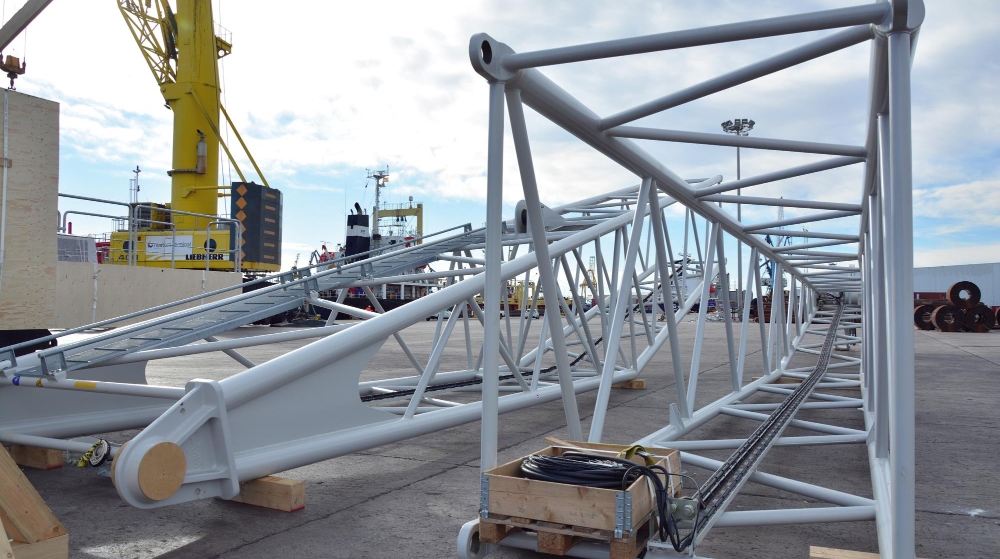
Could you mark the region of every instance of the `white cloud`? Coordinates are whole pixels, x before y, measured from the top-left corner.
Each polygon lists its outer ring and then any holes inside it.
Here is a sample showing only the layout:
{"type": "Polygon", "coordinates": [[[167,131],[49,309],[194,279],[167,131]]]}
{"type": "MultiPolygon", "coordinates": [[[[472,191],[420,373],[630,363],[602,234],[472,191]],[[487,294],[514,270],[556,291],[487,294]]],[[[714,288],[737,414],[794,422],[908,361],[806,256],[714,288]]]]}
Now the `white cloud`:
{"type": "Polygon", "coordinates": [[[915,218],[924,217],[944,219],[949,220],[947,232],[956,233],[983,228],[985,226],[1000,226],[1000,215],[997,211],[1000,206],[1000,179],[977,181],[914,191],[913,205],[915,218]]]}
{"type": "MultiPolygon", "coordinates": [[[[217,19],[233,32],[234,50],[222,63],[226,105],[270,182],[315,207],[338,207],[344,189],[360,187],[364,177],[344,176],[345,170],[389,164],[396,194],[480,203],[485,197],[487,87],[468,65],[468,37],[482,30],[522,51],[852,5],[851,1],[720,3],[577,2],[561,4],[531,2],[369,3],[312,3],[279,10],[262,1],[215,2],[217,19]]],[[[114,168],[140,163],[153,181],[166,186],[170,157],[172,119],[114,3],[55,2],[33,23],[26,43],[18,38],[9,50],[12,54],[30,53],[29,73],[18,81],[20,90],[62,102],[63,153],[78,153],[114,168]]],[[[992,228],[1000,224],[985,208],[995,204],[998,141],[991,126],[1000,116],[995,100],[1000,92],[1000,42],[987,26],[968,26],[965,14],[973,11],[984,21],[998,19],[998,4],[984,2],[956,11],[944,3],[930,3],[913,70],[915,184],[914,199],[942,221],[939,231],[959,235],[964,225],[961,201],[990,200],[973,209],[992,228]]],[[[753,135],[858,145],[863,141],[869,46],[860,45],[642,120],[643,125],[716,133],[719,122],[739,115],[754,118],[758,124],[753,135]]],[[[830,34],[826,31],[547,68],[543,72],[598,113],[607,115],[830,34]]],[[[553,205],[634,183],[635,178],[529,110],[528,123],[542,199],[553,205]]],[[[860,193],[860,165],[743,190],[745,195],[856,201],[860,193]]],[[[681,176],[735,175],[734,149],[642,142],[645,147],[681,176]]],[[[818,156],[744,149],[743,177],[822,159],[818,156]]],[[[510,202],[522,198],[513,147],[507,135],[504,197],[510,202]]],[[[286,215],[285,239],[305,245],[313,231],[286,215]]],[[[774,208],[744,208],[748,222],[774,220],[774,208]]],[[[850,231],[857,220],[827,225],[850,231]]],[[[249,162],[240,157],[240,167],[249,172],[249,162]]],[[[105,193],[121,198],[123,188],[105,193]]]]}

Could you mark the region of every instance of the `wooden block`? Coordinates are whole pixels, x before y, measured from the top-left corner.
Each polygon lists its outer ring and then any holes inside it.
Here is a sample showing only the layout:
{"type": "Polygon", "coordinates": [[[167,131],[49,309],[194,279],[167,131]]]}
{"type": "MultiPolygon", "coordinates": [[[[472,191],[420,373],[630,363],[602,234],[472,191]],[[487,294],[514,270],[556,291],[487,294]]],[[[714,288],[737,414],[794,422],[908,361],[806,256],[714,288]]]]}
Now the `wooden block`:
{"type": "Polygon", "coordinates": [[[615,538],[611,539],[609,547],[609,559],[635,559],[639,552],[643,550],[646,544],[650,539],[652,535],[651,529],[652,525],[651,522],[645,522],[628,538],[615,538]]]}
{"type": "Polygon", "coordinates": [[[0,451],[0,522],[17,543],[32,543],[62,536],[68,533],[44,502],[6,451],[0,451]]]}
{"type": "Polygon", "coordinates": [[[63,451],[30,446],[14,445],[10,449],[10,456],[18,465],[33,468],[47,470],[59,468],[63,467],[63,451]]]}
{"type": "Polygon", "coordinates": [[[14,559],[68,559],[69,555],[69,537],[67,533],[62,535],[30,544],[18,542],[12,542],[12,548],[14,559]]]}
{"type": "Polygon", "coordinates": [[[537,541],[536,550],[541,553],[545,553],[555,555],[564,555],[581,539],[567,534],[537,531],[537,541]]]}
{"type": "Polygon", "coordinates": [[[240,494],[233,498],[233,501],[282,511],[291,512],[305,508],[305,483],[300,480],[293,480],[272,476],[268,476],[242,483],[240,494]]]}
{"type": "Polygon", "coordinates": [[[609,559],[635,559],[638,554],[637,543],[635,538],[629,539],[615,539],[611,540],[609,548],[609,559]]]}
{"type": "Polygon", "coordinates": [[[481,541],[495,544],[500,542],[516,529],[512,526],[490,522],[481,519],[479,527],[479,536],[481,541]]]}
{"type": "Polygon", "coordinates": [[[634,379],[632,380],[612,385],[612,388],[629,389],[643,390],[646,389],[646,379],[634,379]]]}
{"type": "Polygon", "coordinates": [[[11,543],[8,539],[6,532],[3,527],[2,522],[0,522],[0,559],[13,559],[13,552],[11,547],[11,543]]]}
{"type": "Polygon", "coordinates": [[[881,556],[877,553],[862,552],[813,546],[810,546],[810,559],[879,559],[881,556]]]}
{"type": "Polygon", "coordinates": [[[879,559],[879,554],[836,549],[814,546],[810,546],[810,559],[879,559]]]}

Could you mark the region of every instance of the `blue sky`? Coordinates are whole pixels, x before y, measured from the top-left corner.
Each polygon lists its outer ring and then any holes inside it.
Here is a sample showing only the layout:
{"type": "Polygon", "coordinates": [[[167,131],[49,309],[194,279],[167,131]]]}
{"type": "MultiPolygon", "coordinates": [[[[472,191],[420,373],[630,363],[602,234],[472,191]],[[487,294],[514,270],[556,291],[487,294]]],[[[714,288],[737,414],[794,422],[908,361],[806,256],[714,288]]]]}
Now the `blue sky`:
{"type": "MultiPolygon", "coordinates": [[[[365,169],[388,165],[393,176],[385,196],[391,203],[413,198],[425,202],[427,232],[467,222],[479,227],[485,219],[486,84],[468,65],[468,39],[482,31],[522,51],[852,5],[848,2],[574,2],[300,3],[276,11],[272,2],[215,0],[215,20],[233,32],[233,54],[224,60],[224,102],[271,185],[284,190],[284,267],[327,241],[337,243],[344,237],[344,201],[371,206],[372,187],[365,189],[365,169]]],[[[983,22],[1000,22],[1000,3],[966,2],[960,12],[949,2],[930,0],[913,67],[915,256],[917,266],[1000,261],[1000,184],[996,127],[1000,94],[1000,40],[988,25],[970,25],[968,13],[983,22]]],[[[131,168],[142,166],[143,201],[168,201],[171,116],[114,3],[56,0],[5,53],[25,56],[29,72],[18,81],[18,91],[61,102],[60,191],[125,200],[131,168]]],[[[863,44],[639,121],[635,124],[716,133],[722,121],[738,116],[756,120],[754,135],[857,145],[863,142],[869,45],[863,44]]],[[[815,33],[546,68],[545,73],[599,114],[607,115],[828,34],[815,33]]],[[[543,202],[553,205],[635,184],[636,179],[529,110],[528,123],[543,202]]],[[[860,165],[747,189],[743,194],[854,201],[860,197],[860,165]]],[[[641,142],[670,168],[684,177],[735,176],[734,149],[641,142]]],[[[744,178],[824,158],[783,152],[743,150],[744,178]]],[[[512,146],[508,137],[504,200],[510,210],[521,197],[512,146]]],[[[774,220],[773,208],[745,209],[745,222],[774,220]]],[[[74,233],[97,233],[108,225],[79,219],[74,233]]],[[[827,222],[835,229],[856,232],[856,219],[827,222]]],[[[23,0],[6,3],[8,18],[23,0]]],[[[679,236],[682,220],[670,227],[679,236]]]]}

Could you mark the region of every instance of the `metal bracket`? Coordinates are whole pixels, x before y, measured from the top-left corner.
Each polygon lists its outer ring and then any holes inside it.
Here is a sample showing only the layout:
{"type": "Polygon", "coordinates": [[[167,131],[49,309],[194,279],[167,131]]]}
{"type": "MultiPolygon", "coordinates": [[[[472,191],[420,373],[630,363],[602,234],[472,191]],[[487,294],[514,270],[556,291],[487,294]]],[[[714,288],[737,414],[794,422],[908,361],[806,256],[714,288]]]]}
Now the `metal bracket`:
{"type": "Polygon", "coordinates": [[[62,350],[52,354],[39,353],[38,355],[40,367],[42,375],[55,378],[61,380],[65,378],[65,369],[67,368],[67,364],[65,354],[62,350]],[[58,362],[54,368],[50,368],[50,364],[48,360],[51,357],[58,357],[58,362]]]}
{"type": "Polygon", "coordinates": [[[699,504],[696,499],[686,498],[668,498],[669,505],[671,510],[671,514],[679,521],[689,521],[693,522],[699,509],[699,504]]]}
{"type": "Polygon", "coordinates": [[[625,532],[632,533],[632,493],[625,491],[616,492],[616,503],[615,520],[616,524],[615,533],[615,538],[623,538],[625,532]]]}
{"type": "Polygon", "coordinates": [[[122,499],[136,508],[149,509],[171,504],[213,497],[231,499],[240,493],[240,487],[228,415],[222,389],[218,381],[197,379],[187,382],[185,395],[132,440],[115,456],[116,488],[122,499]],[[161,500],[154,500],[145,495],[139,480],[139,469],[148,450],[160,442],[171,442],[181,447],[185,458],[183,484],[175,493],[161,500]]]}
{"type": "Polygon", "coordinates": [[[4,351],[0,351],[0,363],[7,361],[9,364],[3,368],[12,368],[17,366],[17,361],[15,351],[12,349],[4,351]]]}
{"type": "Polygon", "coordinates": [[[488,517],[489,511],[489,478],[483,474],[481,475],[480,494],[480,516],[484,518],[488,517]]]}
{"type": "Polygon", "coordinates": [[[12,159],[8,158],[4,157],[6,158],[2,158],[2,167],[9,168],[13,167],[12,166],[12,159]]]}

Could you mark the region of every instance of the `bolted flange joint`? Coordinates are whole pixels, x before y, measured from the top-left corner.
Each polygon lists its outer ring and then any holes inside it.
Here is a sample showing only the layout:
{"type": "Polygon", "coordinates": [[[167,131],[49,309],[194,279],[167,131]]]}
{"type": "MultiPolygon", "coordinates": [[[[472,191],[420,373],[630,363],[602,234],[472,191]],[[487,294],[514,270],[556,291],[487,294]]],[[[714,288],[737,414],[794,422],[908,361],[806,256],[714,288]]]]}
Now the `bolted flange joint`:
{"type": "Polygon", "coordinates": [[[502,61],[506,56],[514,52],[509,46],[496,40],[483,32],[472,36],[469,49],[470,61],[476,72],[492,83],[506,83],[516,78],[521,71],[510,71],[503,66],[502,61]]]}

